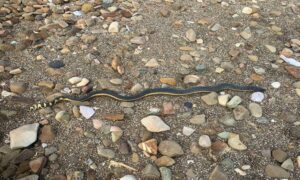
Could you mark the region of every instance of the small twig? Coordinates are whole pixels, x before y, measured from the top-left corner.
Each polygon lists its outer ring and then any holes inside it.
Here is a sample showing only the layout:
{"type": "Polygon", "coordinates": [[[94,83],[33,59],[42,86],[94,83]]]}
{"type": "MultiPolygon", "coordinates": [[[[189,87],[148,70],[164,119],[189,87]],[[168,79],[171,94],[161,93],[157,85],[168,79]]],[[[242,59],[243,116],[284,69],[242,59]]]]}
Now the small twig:
{"type": "Polygon", "coordinates": [[[109,164],[109,169],[111,166],[116,167],[123,167],[133,171],[137,171],[138,170],[125,164],[121,162],[118,162],[111,160],[109,164]]]}

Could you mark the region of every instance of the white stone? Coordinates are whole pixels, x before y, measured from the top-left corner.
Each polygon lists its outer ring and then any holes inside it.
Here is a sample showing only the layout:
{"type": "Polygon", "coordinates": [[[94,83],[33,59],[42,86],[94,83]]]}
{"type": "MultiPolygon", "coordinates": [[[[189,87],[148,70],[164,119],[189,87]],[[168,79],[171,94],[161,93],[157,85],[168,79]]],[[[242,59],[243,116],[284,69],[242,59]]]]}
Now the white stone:
{"type": "Polygon", "coordinates": [[[281,83],[279,82],[275,82],[271,83],[272,87],[276,89],[278,89],[281,85],[281,83]]]}
{"type": "Polygon", "coordinates": [[[37,132],[39,127],[39,123],[36,123],[32,124],[24,125],[18,128],[11,131],[10,132],[10,148],[13,149],[21,148],[29,146],[37,140],[37,132]]]}
{"type": "Polygon", "coordinates": [[[236,150],[241,150],[239,151],[245,150],[248,148],[241,142],[238,134],[231,133],[229,136],[228,143],[228,145],[232,148],[236,150]]]}
{"type": "Polygon", "coordinates": [[[122,180],[137,180],[135,176],[131,175],[126,175],[121,178],[119,179],[122,180]]]}
{"type": "Polygon", "coordinates": [[[264,99],[264,93],[260,92],[255,92],[251,94],[251,100],[254,102],[262,102],[264,99]]]}
{"type": "Polygon", "coordinates": [[[242,13],[250,15],[253,11],[252,8],[248,7],[245,7],[242,9],[242,13]]]}
{"type": "Polygon", "coordinates": [[[89,82],[90,81],[86,78],[82,78],[82,80],[77,84],[76,85],[77,87],[81,87],[86,86],[89,82]]]}
{"type": "Polygon", "coordinates": [[[219,95],[218,98],[218,103],[223,106],[227,106],[226,105],[228,102],[230,95],[229,94],[225,94],[223,95],[219,95]]]}
{"type": "Polygon", "coordinates": [[[95,110],[93,108],[86,106],[81,106],[79,107],[80,111],[80,112],[84,118],[85,117],[87,119],[91,118],[95,113],[95,110]]]}
{"type": "Polygon", "coordinates": [[[81,77],[80,77],[73,77],[68,80],[70,82],[68,83],[75,84],[79,83],[82,79],[81,77]]]}
{"type": "Polygon", "coordinates": [[[199,139],[199,144],[201,147],[208,148],[211,146],[211,141],[209,136],[207,135],[201,135],[199,139]]]}
{"type": "Polygon", "coordinates": [[[161,132],[165,131],[170,130],[170,127],[166,124],[164,122],[160,117],[152,115],[151,115],[149,116],[148,116],[142,119],[141,122],[143,125],[144,126],[145,126],[148,131],[153,132],[161,132]]]}
{"type": "Polygon", "coordinates": [[[113,33],[118,33],[119,31],[119,23],[115,21],[116,22],[113,22],[109,25],[108,32],[113,33]]]}
{"type": "Polygon", "coordinates": [[[188,127],[184,126],[183,129],[183,134],[187,136],[190,136],[193,132],[194,134],[195,129],[188,127]]]}

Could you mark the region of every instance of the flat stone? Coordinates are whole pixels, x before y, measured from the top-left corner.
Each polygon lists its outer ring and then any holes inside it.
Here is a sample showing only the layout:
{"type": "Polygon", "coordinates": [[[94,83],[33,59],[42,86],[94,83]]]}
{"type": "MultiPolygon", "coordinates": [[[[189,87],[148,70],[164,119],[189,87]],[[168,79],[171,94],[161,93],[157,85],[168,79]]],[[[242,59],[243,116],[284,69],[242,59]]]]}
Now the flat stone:
{"type": "Polygon", "coordinates": [[[270,52],[275,53],[277,51],[276,48],[276,47],[269,45],[265,45],[265,46],[270,52]]]}
{"type": "Polygon", "coordinates": [[[216,92],[212,92],[206,95],[202,96],[201,95],[201,99],[208,105],[213,105],[218,104],[218,94],[216,92]]]}
{"type": "Polygon", "coordinates": [[[27,83],[21,82],[11,82],[10,84],[10,88],[11,92],[19,94],[21,94],[25,92],[28,86],[27,83]]]}
{"type": "Polygon", "coordinates": [[[119,31],[119,22],[113,21],[115,22],[113,22],[109,25],[108,32],[111,33],[118,33],[119,31]]]}
{"type": "Polygon", "coordinates": [[[54,82],[50,81],[40,81],[40,83],[39,81],[37,85],[40,87],[43,87],[51,89],[53,89],[55,86],[54,82]]]}
{"type": "Polygon", "coordinates": [[[170,127],[166,124],[164,122],[160,117],[152,115],[148,116],[142,119],[141,122],[143,125],[144,126],[145,126],[148,131],[153,132],[161,132],[170,130],[170,127]]]}
{"type": "Polygon", "coordinates": [[[190,29],[186,31],[186,37],[189,41],[193,42],[196,41],[196,34],[194,30],[192,29],[190,29]]]}
{"type": "Polygon", "coordinates": [[[200,80],[199,76],[195,75],[187,75],[183,78],[185,79],[183,80],[185,84],[191,84],[189,83],[193,84],[198,83],[200,80]]]}
{"type": "Polygon", "coordinates": [[[199,143],[200,147],[207,148],[209,148],[211,145],[211,141],[209,136],[207,135],[201,135],[199,139],[199,143]]]}
{"type": "Polygon", "coordinates": [[[225,94],[223,95],[219,95],[218,98],[218,103],[223,106],[226,106],[229,100],[230,95],[229,94],[225,94]]]}
{"type": "Polygon", "coordinates": [[[147,164],[145,168],[142,171],[142,178],[147,179],[159,179],[160,175],[160,173],[157,168],[153,165],[151,164],[147,164]]]}
{"type": "Polygon", "coordinates": [[[145,67],[155,68],[160,66],[159,65],[158,61],[154,58],[150,59],[145,65],[145,67]]]}
{"type": "Polygon", "coordinates": [[[170,169],[166,167],[160,167],[159,170],[161,174],[161,180],[172,180],[172,173],[170,169]]]}
{"type": "Polygon", "coordinates": [[[285,169],[290,171],[294,171],[294,165],[292,160],[290,159],[292,158],[288,158],[288,159],[284,161],[281,165],[281,167],[285,169]]]}
{"type": "Polygon", "coordinates": [[[242,13],[249,15],[252,14],[253,11],[252,8],[248,7],[244,7],[242,10],[242,13]]]}
{"type": "Polygon", "coordinates": [[[33,173],[39,173],[46,164],[47,160],[47,158],[45,157],[41,157],[37,158],[33,160],[32,159],[29,163],[30,168],[33,173]]]}
{"type": "Polygon", "coordinates": [[[163,105],[163,114],[166,115],[175,114],[175,110],[172,102],[164,102],[163,105]]]}
{"type": "Polygon", "coordinates": [[[95,114],[95,110],[93,108],[86,106],[79,106],[80,112],[80,113],[85,119],[89,119],[95,114]]]}
{"type": "Polygon", "coordinates": [[[287,153],[280,149],[276,149],[272,151],[272,155],[275,160],[282,163],[283,162],[287,159],[288,156],[287,153]]]}
{"type": "Polygon", "coordinates": [[[222,171],[220,167],[218,166],[216,166],[210,175],[208,179],[209,180],[228,180],[228,179],[227,175],[223,172],[222,171]]]}
{"type": "Polygon", "coordinates": [[[248,108],[249,108],[250,111],[252,116],[256,117],[257,118],[262,117],[262,109],[260,105],[256,103],[250,103],[248,108]]]}
{"type": "Polygon", "coordinates": [[[230,108],[236,108],[242,101],[242,100],[239,96],[235,96],[231,99],[230,100],[227,104],[227,107],[230,108]]]}
{"type": "Polygon", "coordinates": [[[226,116],[220,118],[219,121],[220,122],[225,125],[231,127],[235,126],[237,122],[236,123],[235,119],[229,116],[228,116],[224,115],[226,116]]]}
{"type": "Polygon", "coordinates": [[[196,115],[194,116],[190,119],[190,123],[198,125],[201,125],[205,123],[206,121],[205,114],[200,114],[202,115],[196,115]]]}
{"type": "Polygon", "coordinates": [[[160,167],[164,167],[171,166],[175,164],[175,160],[167,156],[163,156],[155,160],[155,164],[160,167]]]}
{"type": "Polygon", "coordinates": [[[285,66],[285,68],[289,74],[293,76],[294,78],[299,79],[300,79],[300,68],[299,68],[292,66],[285,66]]]}
{"type": "Polygon", "coordinates": [[[243,106],[242,105],[238,105],[235,109],[234,107],[233,113],[236,120],[242,120],[248,118],[250,113],[249,113],[248,109],[247,109],[243,106]]]}
{"type": "Polygon", "coordinates": [[[195,129],[188,127],[184,126],[182,131],[184,135],[188,136],[192,135],[195,131],[195,129]]]}
{"type": "Polygon", "coordinates": [[[25,161],[30,159],[35,155],[35,151],[29,149],[25,149],[19,154],[17,154],[19,155],[15,157],[13,161],[15,164],[18,164],[25,161]]]}
{"type": "Polygon", "coordinates": [[[294,126],[296,127],[292,127],[290,130],[291,136],[296,138],[300,138],[300,126],[294,126]]]}
{"type": "Polygon", "coordinates": [[[102,148],[101,146],[97,146],[97,154],[101,156],[106,158],[111,159],[115,157],[115,152],[113,150],[109,149],[102,148]]]}
{"type": "Polygon", "coordinates": [[[163,140],[165,141],[160,142],[158,149],[160,153],[166,156],[173,157],[183,155],[184,153],[181,146],[177,143],[178,142],[167,140],[163,140]]]}
{"type": "Polygon", "coordinates": [[[51,125],[46,125],[42,127],[41,130],[41,134],[39,135],[39,139],[42,143],[51,142],[53,139],[54,141],[55,135],[55,134],[53,129],[51,125]]]}
{"type": "Polygon", "coordinates": [[[270,177],[279,178],[289,178],[290,176],[290,174],[282,168],[278,166],[274,165],[270,165],[270,164],[266,166],[265,171],[266,175],[270,177]]]}
{"type": "Polygon", "coordinates": [[[31,124],[25,125],[11,131],[10,132],[10,148],[13,149],[21,148],[29,146],[37,140],[37,133],[39,126],[38,122],[37,123],[31,124]]]}
{"type": "Polygon", "coordinates": [[[141,45],[145,44],[146,40],[145,37],[141,36],[137,36],[133,38],[129,41],[133,44],[141,45]]]}
{"type": "Polygon", "coordinates": [[[182,56],[181,54],[180,60],[183,61],[192,61],[193,59],[194,58],[190,55],[188,54],[183,54],[182,56]]]}
{"type": "Polygon", "coordinates": [[[175,78],[160,78],[160,81],[161,83],[173,86],[176,86],[177,83],[175,78]]]}

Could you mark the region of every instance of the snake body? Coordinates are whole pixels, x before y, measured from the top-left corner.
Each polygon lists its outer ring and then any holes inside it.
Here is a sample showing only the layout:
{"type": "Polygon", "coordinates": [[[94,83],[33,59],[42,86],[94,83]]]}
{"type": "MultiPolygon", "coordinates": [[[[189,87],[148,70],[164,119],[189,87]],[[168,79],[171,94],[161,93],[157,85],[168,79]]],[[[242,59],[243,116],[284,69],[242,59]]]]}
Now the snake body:
{"type": "Polygon", "coordinates": [[[65,95],[54,99],[53,101],[44,103],[39,103],[34,105],[29,109],[34,110],[41,109],[46,107],[50,107],[62,101],[73,101],[82,102],[87,101],[95,97],[99,96],[103,96],[110,97],[119,101],[135,101],[148,96],[157,95],[163,95],[178,96],[189,95],[198,93],[211,92],[218,92],[226,90],[241,91],[264,92],[265,90],[264,88],[256,86],[248,85],[245,86],[241,85],[225,83],[212,86],[196,86],[186,89],[180,89],[165,87],[167,88],[159,88],[147,89],[139,93],[132,95],[123,95],[115,91],[109,90],[99,90],[93,91],[83,96],[79,97],[65,95]]]}

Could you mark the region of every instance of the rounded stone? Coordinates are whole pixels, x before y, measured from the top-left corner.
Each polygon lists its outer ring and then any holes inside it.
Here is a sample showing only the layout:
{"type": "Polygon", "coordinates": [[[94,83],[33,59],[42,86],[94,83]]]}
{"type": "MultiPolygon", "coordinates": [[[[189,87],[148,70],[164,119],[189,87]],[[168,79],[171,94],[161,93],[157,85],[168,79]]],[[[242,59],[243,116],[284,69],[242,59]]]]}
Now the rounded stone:
{"type": "Polygon", "coordinates": [[[48,64],[48,66],[52,68],[57,69],[64,67],[66,65],[62,62],[64,61],[58,60],[52,60],[54,61],[50,61],[48,64]]]}

